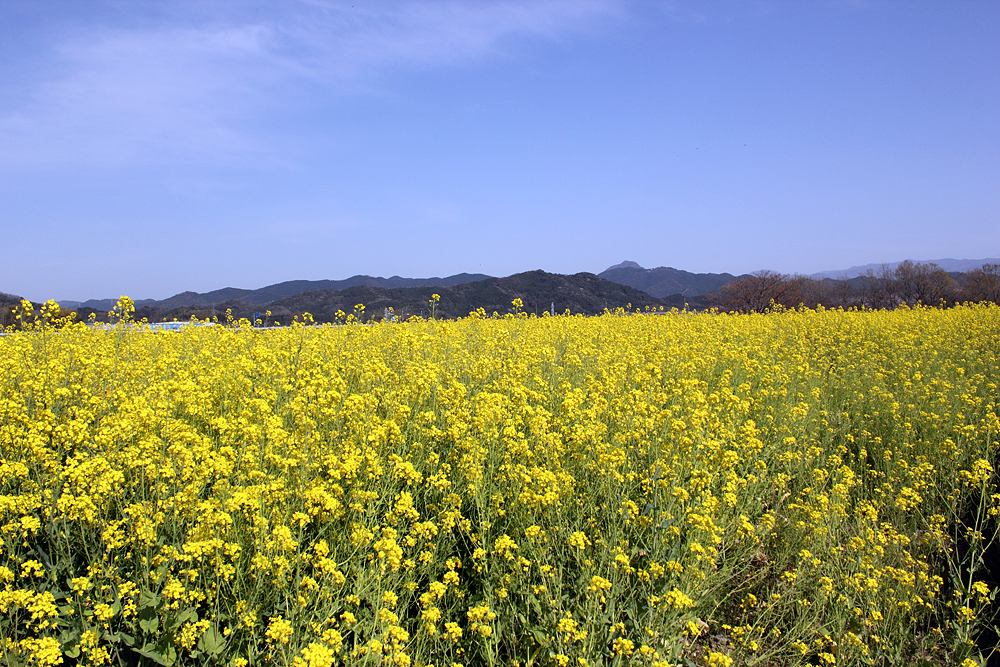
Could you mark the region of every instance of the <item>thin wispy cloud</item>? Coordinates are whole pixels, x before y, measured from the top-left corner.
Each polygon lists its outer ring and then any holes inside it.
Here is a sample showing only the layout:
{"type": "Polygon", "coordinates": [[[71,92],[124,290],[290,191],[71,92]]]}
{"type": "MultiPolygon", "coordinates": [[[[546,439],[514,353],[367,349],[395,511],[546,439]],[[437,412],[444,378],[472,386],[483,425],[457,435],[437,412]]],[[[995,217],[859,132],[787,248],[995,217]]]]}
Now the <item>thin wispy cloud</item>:
{"type": "Polygon", "coordinates": [[[66,31],[66,37],[35,58],[30,72],[8,70],[3,77],[18,81],[18,94],[0,97],[0,165],[21,167],[74,166],[117,166],[194,157],[209,162],[274,158],[272,142],[258,124],[261,117],[279,117],[314,102],[316,96],[356,94],[378,88],[380,74],[391,70],[461,65],[490,57],[515,57],[520,40],[560,40],[597,30],[610,18],[622,15],[623,5],[612,0],[520,1],[504,2],[406,2],[374,7],[338,2],[304,2],[281,6],[280,12],[238,11],[234,14],[198,12],[199,21],[181,12],[134,27],[94,21],[66,31]]]}
{"type": "Polygon", "coordinates": [[[620,5],[599,0],[582,1],[475,3],[461,2],[404,4],[391,11],[360,10],[330,6],[323,12],[319,30],[304,26],[305,30],[289,33],[294,42],[310,45],[324,59],[315,65],[317,70],[349,75],[389,66],[430,66],[458,63],[503,51],[506,40],[523,37],[557,39],[571,33],[585,32],[595,28],[597,20],[607,18],[620,10],[620,5]]]}

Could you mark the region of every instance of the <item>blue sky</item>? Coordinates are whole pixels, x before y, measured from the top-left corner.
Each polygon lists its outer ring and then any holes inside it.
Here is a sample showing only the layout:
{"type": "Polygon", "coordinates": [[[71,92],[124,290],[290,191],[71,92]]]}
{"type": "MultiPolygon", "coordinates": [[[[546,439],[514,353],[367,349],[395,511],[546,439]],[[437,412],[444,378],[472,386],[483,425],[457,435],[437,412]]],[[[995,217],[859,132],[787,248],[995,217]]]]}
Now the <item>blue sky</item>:
{"type": "Polygon", "coordinates": [[[343,278],[358,273],[422,277],[466,271],[502,275],[539,268],[564,273],[601,270],[624,259],[703,272],[771,270],[804,273],[907,258],[979,258],[1000,256],[1000,10],[998,2],[758,1],[491,0],[451,2],[289,0],[281,3],[0,0],[0,290],[34,299],[153,298],[230,286],[254,288],[289,279],[343,278]]]}

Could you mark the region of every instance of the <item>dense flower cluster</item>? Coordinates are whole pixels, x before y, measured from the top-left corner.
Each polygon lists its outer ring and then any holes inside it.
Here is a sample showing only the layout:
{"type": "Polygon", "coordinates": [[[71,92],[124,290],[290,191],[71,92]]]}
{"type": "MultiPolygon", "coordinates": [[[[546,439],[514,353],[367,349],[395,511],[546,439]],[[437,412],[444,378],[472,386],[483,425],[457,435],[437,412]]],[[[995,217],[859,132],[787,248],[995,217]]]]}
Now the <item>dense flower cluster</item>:
{"type": "Polygon", "coordinates": [[[989,306],[883,311],[792,311],[755,315],[692,314],[530,317],[520,313],[493,318],[256,330],[247,324],[155,332],[129,324],[127,303],[117,327],[29,325],[0,339],[0,654],[7,664],[116,664],[140,657],[159,664],[280,665],[700,665],[908,664],[918,657],[942,664],[973,663],[975,635],[995,595],[976,567],[996,527],[1000,307],[989,306]]]}

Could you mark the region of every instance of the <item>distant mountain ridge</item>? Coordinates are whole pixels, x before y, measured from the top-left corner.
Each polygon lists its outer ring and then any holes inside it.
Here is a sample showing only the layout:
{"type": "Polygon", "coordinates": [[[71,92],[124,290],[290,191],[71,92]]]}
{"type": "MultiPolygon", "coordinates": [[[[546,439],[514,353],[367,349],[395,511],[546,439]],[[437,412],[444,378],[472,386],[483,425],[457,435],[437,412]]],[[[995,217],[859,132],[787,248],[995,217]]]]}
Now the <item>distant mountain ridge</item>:
{"type": "MultiPolygon", "coordinates": [[[[228,287],[204,293],[184,292],[162,300],[144,299],[134,301],[137,308],[148,307],[162,311],[198,308],[212,308],[229,302],[253,306],[256,310],[303,293],[331,290],[342,291],[363,287],[383,289],[443,288],[495,279],[485,274],[460,273],[443,278],[406,278],[394,276],[388,278],[360,275],[341,280],[291,280],[252,290],[228,287]]],[[[729,273],[694,273],[670,267],[645,268],[636,262],[625,260],[604,270],[596,277],[643,292],[670,305],[703,303],[706,296],[718,292],[723,285],[739,277],[729,273]]],[[[855,280],[869,270],[880,272],[885,267],[893,271],[901,262],[870,264],[839,270],[819,272],[806,277],[820,280],[845,278],[855,280]]],[[[1000,264],[1000,258],[987,258],[979,260],[940,259],[922,263],[934,263],[955,276],[981,267],[985,264],[1000,264]]],[[[117,299],[94,299],[82,302],[65,300],[58,303],[66,309],[83,308],[105,313],[115,306],[117,299]]],[[[562,274],[545,274],[555,277],[562,274]]]]}
{"type": "Polygon", "coordinates": [[[669,267],[645,268],[633,261],[624,261],[605,270],[598,275],[607,280],[632,287],[661,299],[676,295],[687,297],[694,297],[715,292],[723,285],[737,277],[728,273],[693,273],[669,267]]]}
{"type": "MultiPolygon", "coordinates": [[[[365,304],[365,319],[372,316],[381,319],[389,307],[399,318],[414,315],[426,317],[430,314],[429,299],[436,292],[441,298],[436,304],[436,316],[442,318],[464,317],[481,307],[489,316],[495,311],[502,314],[512,311],[512,300],[520,298],[525,312],[541,315],[546,311],[581,313],[591,315],[618,308],[668,308],[683,304],[660,299],[628,286],[603,279],[591,273],[580,273],[573,275],[553,274],[537,270],[504,277],[448,285],[387,288],[375,285],[362,284],[344,289],[328,289],[303,292],[268,303],[271,319],[287,323],[291,316],[307,312],[318,322],[336,321],[338,311],[352,313],[356,304],[365,304]]],[[[182,306],[169,308],[156,304],[137,308],[136,317],[146,317],[153,321],[164,319],[210,316],[214,313],[203,307],[182,306]]],[[[244,301],[234,300],[211,305],[217,316],[220,311],[231,310],[233,316],[251,318],[259,307],[244,301]]]]}
{"type": "MultiPolygon", "coordinates": [[[[63,308],[69,309],[86,308],[91,308],[98,311],[110,311],[117,303],[118,299],[93,299],[82,302],[71,300],[59,300],[57,303],[63,308]]],[[[156,303],[155,299],[141,299],[133,301],[137,307],[156,303]]]]}
{"type": "MultiPolygon", "coordinates": [[[[389,278],[357,275],[341,280],[295,280],[278,283],[254,290],[228,287],[204,293],[186,291],[162,300],[145,299],[135,301],[136,306],[153,306],[167,308],[210,306],[231,301],[238,301],[257,306],[263,306],[278,300],[308,291],[329,290],[342,290],[364,285],[386,288],[417,287],[442,287],[491,278],[484,274],[461,273],[443,278],[404,278],[396,275],[389,278]]],[[[92,308],[99,311],[110,310],[117,303],[117,299],[98,299],[83,302],[59,301],[60,305],[67,308],[92,308]]]]}
{"type": "Polygon", "coordinates": [[[964,259],[960,260],[949,258],[933,260],[904,260],[888,263],[875,263],[852,267],[842,270],[833,270],[810,274],[809,277],[818,279],[827,278],[835,279],[854,278],[864,275],[868,270],[880,272],[884,266],[893,271],[904,261],[910,261],[920,264],[935,264],[949,273],[966,272],[980,268],[985,264],[1000,264],[1000,258],[972,259],[974,260],[964,259]]]}

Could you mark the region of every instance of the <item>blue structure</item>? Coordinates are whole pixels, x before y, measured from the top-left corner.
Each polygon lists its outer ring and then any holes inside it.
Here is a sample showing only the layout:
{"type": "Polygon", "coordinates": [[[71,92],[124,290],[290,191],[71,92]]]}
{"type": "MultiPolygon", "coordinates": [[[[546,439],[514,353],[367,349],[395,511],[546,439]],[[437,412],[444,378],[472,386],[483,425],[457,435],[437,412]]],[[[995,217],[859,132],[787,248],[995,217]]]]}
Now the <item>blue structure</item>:
{"type": "Polygon", "coordinates": [[[155,331],[178,331],[191,326],[219,326],[213,322],[209,323],[201,322],[179,321],[172,321],[170,322],[159,322],[147,323],[146,326],[155,331]]]}
{"type": "Polygon", "coordinates": [[[190,322],[175,321],[171,322],[149,323],[149,327],[154,330],[173,331],[178,331],[187,326],[190,326],[190,322]]]}

